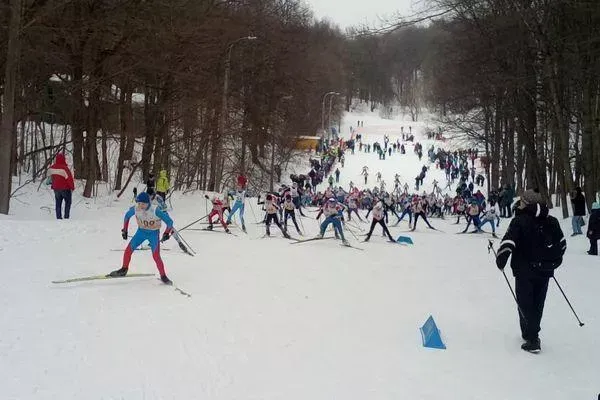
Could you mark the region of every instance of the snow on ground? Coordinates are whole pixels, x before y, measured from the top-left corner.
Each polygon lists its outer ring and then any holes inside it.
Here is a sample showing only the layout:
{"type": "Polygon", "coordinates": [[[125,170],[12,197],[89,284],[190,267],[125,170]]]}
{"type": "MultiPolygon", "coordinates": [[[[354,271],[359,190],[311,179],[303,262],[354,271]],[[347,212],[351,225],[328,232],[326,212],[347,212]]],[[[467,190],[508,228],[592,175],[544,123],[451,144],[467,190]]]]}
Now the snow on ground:
{"type": "MultiPolygon", "coordinates": [[[[120,237],[122,217],[131,199],[114,200],[110,197],[89,201],[77,197],[71,220],[54,221],[46,207],[53,206],[49,189],[43,187],[40,192],[26,192],[15,205],[13,215],[0,218],[0,265],[4,266],[0,291],[0,370],[2,399],[511,399],[593,399],[600,391],[600,335],[596,283],[600,278],[599,258],[585,255],[587,241],[584,237],[568,238],[568,251],[557,277],[586,326],[580,329],[555,284],[550,285],[541,334],[543,351],[535,356],[522,351],[516,308],[503,278],[486,249],[487,237],[453,234],[460,229],[450,221],[434,219],[432,224],[446,233],[416,228],[413,247],[386,244],[378,229],[369,243],[358,243],[349,231],[349,239],[366,251],[344,248],[333,240],[292,245],[275,231],[274,238],[260,239],[265,228],[254,223],[262,217],[253,199],[247,201],[248,236],[236,229],[238,238],[218,233],[185,230],[183,236],[199,254],[194,258],[181,253],[172,239],[164,245],[163,258],[170,277],[193,297],[186,298],[152,277],[58,285],[51,280],[106,273],[119,267],[125,242],[120,237]],[[430,314],[436,317],[448,350],[423,349],[419,329],[430,314]]],[[[361,166],[368,165],[372,173],[380,168],[390,186],[397,171],[412,185],[420,165],[410,151],[404,159],[397,154],[382,162],[373,154],[347,155],[341,179],[358,183],[361,166]]],[[[205,201],[199,194],[175,195],[172,216],[180,227],[206,214],[205,201]]],[[[391,140],[399,123],[350,114],[343,123],[346,128],[363,118],[366,138],[389,132],[391,140]]],[[[148,251],[138,251],[132,261],[131,272],[155,272],[154,264],[148,251]]],[[[314,218],[302,218],[307,237],[319,229],[314,218]]],[[[399,235],[409,227],[405,221],[391,231],[399,235]]],[[[569,221],[562,221],[565,234],[570,234],[569,221]]],[[[503,219],[500,230],[509,223],[503,219]]]]}

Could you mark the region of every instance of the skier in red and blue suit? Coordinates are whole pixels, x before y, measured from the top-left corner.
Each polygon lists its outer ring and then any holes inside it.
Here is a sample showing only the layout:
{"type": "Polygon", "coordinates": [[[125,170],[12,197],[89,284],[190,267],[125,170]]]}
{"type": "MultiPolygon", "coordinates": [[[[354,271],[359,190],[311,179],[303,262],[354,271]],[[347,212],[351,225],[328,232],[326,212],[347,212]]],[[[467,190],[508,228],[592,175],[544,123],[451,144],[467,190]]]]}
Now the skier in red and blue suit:
{"type": "Polygon", "coordinates": [[[162,221],[168,226],[162,236],[162,242],[169,239],[173,229],[173,221],[167,213],[152,205],[150,197],[147,192],[142,192],[136,198],[136,205],[131,207],[125,215],[123,228],[121,232],[124,240],[128,239],[128,227],[130,218],[135,216],[138,224],[138,229],[126,247],[123,259],[122,268],[111,272],[108,276],[113,277],[122,277],[127,274],[132,254],[144,241],[148,241],[162,282],[166,284],[173,284],[167,276],[165,271],[164,264],[160,256],[160,242],[159,235],[162,221]]]}

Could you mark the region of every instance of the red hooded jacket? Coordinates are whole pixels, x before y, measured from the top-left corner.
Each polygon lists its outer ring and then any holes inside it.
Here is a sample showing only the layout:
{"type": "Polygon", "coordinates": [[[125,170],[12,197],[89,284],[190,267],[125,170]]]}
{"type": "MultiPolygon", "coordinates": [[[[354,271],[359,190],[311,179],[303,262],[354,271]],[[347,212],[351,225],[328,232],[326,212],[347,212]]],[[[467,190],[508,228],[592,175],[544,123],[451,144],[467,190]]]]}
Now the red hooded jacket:
{"type": "Polygon", "coordinates": [[[55,163],[49,168],[48,173],[52,178],[52,183],[51,188],[54,190],[74,190],[74,182],[71,171],[68,168],[64,154],[60,153],[57,154],[55,163]]]}

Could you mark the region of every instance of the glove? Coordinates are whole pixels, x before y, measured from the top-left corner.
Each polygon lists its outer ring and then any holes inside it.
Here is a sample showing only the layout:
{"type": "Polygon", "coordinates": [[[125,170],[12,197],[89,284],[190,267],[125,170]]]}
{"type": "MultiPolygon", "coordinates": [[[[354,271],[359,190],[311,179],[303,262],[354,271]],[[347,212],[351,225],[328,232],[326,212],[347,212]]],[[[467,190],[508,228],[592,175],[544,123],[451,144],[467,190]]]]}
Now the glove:
{"type": "Polygon", "coordinates": [[[123,240],[127,240],[128,236],[128,234],[127,230],[123,229],[122,228],[121,232],[123,240]]]}
{"type": "Polygon", "coordinates": [[[209,199],[209,196],[205,194],[204,197],[207,199],[209,199]]]}
{"type": "Polygon", "coordinates": [[[169,229],[167,229],[163,234],[161,241],[162,242],[164,242],[170,239],[171,233],[172,231],[169,229]]]}
{"type": "Polygon", "coordinates": [[[509,255],[508,253],[504,253],[499,256],[496,257],[496,264],[499,270],[500,268],[501,272],[505,267],[508,260],[509,255]]]}

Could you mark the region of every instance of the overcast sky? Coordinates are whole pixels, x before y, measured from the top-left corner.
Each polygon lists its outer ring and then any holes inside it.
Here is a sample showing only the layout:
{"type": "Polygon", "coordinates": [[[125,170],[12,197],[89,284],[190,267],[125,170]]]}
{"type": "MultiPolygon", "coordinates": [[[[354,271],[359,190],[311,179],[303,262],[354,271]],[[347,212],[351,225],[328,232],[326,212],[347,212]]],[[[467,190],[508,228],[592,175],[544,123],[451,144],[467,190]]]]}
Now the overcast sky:
{"type": "Polygon", "coordinates": [[[417,0],[303,0],[309,5],[318,19],[326,18],[337,24],[343,29],[354,25],[358,25],[366,23],[379,25],[378,17],[390,17],[398,12],[403,15],[408,15],[415,11],[422,2],[417,0]]]}

